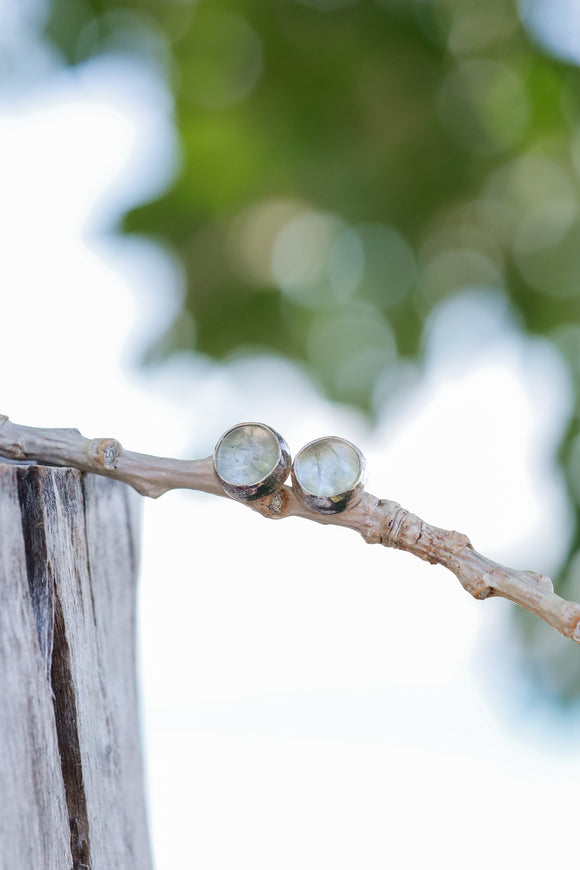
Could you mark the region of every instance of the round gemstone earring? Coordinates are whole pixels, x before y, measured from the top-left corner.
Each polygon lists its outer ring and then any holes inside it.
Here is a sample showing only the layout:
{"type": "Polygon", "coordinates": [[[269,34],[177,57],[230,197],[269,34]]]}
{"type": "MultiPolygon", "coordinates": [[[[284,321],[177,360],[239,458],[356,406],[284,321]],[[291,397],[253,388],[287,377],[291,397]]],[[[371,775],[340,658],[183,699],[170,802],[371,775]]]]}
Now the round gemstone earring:
{"type": "Polygon", "coordinates": [[[360,450],[347,440],[333,436],[314,440],[303,447],[295,457],[292,469],[292,479],[293,487],[307,507],[319,513],[337,513],[343,511],[363,491],[364,483],[365,459],[360,450]]]}
{"type": "Polygon", "coordinates": [[[222,435],[215,448],[213,456],[215,472],[225,491],[234,498],[245,501],[257,499],[272,493],[286,480],[290,471],[291,463],[290,451],[284,439],[273,429],[263,423],[241,423],[231,428],[222,435]]]}

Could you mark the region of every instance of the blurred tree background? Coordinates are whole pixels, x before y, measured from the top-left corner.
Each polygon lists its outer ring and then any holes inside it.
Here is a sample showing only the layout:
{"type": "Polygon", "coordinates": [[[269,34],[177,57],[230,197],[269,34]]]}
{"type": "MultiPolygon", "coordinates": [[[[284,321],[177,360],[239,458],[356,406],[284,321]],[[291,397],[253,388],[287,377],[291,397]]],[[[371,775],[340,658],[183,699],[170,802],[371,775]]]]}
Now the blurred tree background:
{"type": "MultiPolygon", "coordinates": [[[[129,53],[158,69],[174,96],[182,163],[171,190],[124,217],[123,231],[153,236],[173,252],[184,270],[186,290],[181,313],[168,333],[148,354],[150,363],[177,351],[197,351],[215,358],[266,350],[280,353],[304,366],[330,398],[358,406],[372,417],[408,370],[408,360],[420,361],[424,326],[432,311],[444,298],[475,288],[504,296],[525,331],[549,337],[565,359],[580,399],[580,72],[573,60],[551,54],[527,20],[542,1],[517,4],[508,0],[202,0],[53,0],[42,34],[71,66],[99,53],[129,53]]],[[[561,699],[580,695],[580,662],[575,648],[540,621],[518,614],[518,622],[539,681],[561,699]]],[[[580,508],[580,430],[577,400],[560,455],[576,516],[580,508]]],[[[560,594],[580,600],[580,523],[559,583],[560,594]]]]}

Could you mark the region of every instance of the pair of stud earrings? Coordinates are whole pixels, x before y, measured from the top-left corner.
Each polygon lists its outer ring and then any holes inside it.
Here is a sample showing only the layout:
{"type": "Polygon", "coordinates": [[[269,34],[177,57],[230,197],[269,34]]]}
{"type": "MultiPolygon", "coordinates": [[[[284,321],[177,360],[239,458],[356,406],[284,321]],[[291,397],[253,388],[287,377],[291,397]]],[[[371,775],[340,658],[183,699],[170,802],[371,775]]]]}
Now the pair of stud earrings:
{"type": "Polygon", "coordinates": [[[343,511],[356,495],[362,491],[364,484],[365,459],[361,451],[347,440],[333,436],[317,439],[304,446],[292,462],[288,444],[273,428],[261,423],[242,423],[231,428],[222,435],[215,448],[213,458],[216,474],[225,491],[236,499],[248,501],[269,495],[282,485],[291,471],[293,488],[308,508],[321,513],[337,513],[343,511]]]}

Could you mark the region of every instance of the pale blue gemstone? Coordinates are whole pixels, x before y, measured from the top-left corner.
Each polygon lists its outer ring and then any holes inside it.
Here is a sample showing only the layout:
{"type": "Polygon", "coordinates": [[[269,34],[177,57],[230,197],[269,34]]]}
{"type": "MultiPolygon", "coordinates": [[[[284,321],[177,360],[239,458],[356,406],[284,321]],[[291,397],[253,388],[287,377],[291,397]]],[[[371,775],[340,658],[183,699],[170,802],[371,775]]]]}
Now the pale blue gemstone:
{"type": "Polygon", "coordinates": [[[329,438],[319,440],[311,445],[304,448],[296,458],[294,465],[294,472],[300,485],[308,492],[314,495],[326,497],[337,495],[352,489],[357,483],[361,473],[361,460],[359,455],[353,447],[340,439],[329,438]]]}
{"type": "Polygon", "coordinates": [[[223,480],[238,486],[245,486],[257,484],[271,473],[277,464],[280,454],[280,448],[278,440],[272,431],[256,424],[247,424],[234,429],[225,436],[219,445],[215,455],[215,466],[218,473],[223,480]]]}

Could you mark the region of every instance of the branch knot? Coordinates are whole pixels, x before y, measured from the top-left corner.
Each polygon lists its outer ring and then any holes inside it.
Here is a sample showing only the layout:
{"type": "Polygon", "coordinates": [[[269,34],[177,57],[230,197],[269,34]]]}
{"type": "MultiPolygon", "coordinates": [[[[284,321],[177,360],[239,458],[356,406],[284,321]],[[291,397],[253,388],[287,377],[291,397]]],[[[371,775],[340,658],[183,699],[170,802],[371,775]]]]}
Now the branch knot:
{"type": "MultiPolygon", "coordinates": [[[[398,504],[391,502],[392,507],[391,511],[384,516],[379,535],[380,542],[383,546],[399,548],[398,540],[401,528],[409,512],[398,504]]],[[[385,503],[381,500],[379,506],[385,503]]]]}
{"type": "Polygon", "coordinates": [[[121,453],[122,449],[121,443],[114,439],[108,439],[96,439],[90,443],[90,452],[94,463],[97,468],[108,470],[114,470],[116,461],[121,453]]]}

